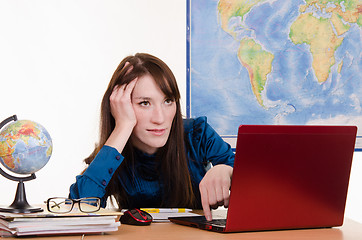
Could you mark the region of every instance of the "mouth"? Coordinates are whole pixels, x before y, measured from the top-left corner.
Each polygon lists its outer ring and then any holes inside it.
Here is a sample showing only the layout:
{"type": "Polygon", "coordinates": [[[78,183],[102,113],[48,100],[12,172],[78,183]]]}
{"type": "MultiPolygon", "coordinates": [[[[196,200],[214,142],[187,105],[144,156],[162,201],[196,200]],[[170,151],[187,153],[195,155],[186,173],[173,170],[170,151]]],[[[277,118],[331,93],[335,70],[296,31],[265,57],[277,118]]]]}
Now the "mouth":
{"type": "Polygon", "coordinates": [[[148,129],[147,131],[156,136],[162,136],[166,131],[166,129],[148,129]]]}

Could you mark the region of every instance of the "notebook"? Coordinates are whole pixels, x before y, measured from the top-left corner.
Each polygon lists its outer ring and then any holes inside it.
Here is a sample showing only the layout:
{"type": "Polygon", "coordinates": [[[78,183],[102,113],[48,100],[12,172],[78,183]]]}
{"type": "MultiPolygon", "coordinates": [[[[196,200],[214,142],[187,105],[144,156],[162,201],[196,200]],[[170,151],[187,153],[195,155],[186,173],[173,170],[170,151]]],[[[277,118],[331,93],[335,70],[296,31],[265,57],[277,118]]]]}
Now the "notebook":
{"type": "Polygon", "coordinates": [[[339,226],[343,224],[345,206],[352,160],[354,151],[357,127],[353,126],[301,126],[279,125],[240,125],[238,132],[235,160],[230,193],[230,200],[226,219],[223,224],[207,222],[203,216],[191,217],[176,217],[168,218],[171,222],[218,232],[232,232],[292,229],[319,228],[339,226]]]}

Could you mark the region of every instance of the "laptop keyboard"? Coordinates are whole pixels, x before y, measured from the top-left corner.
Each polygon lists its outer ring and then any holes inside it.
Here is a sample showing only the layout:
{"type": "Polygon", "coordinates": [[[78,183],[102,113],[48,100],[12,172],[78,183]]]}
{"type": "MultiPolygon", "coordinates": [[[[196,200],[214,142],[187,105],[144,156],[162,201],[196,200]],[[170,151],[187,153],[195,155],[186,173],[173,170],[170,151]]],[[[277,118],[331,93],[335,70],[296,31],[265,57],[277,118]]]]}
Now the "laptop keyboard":
{"type": "Polygon", "coordinates": [[[226,225],[226,219],[215,219],[211,221],[208,221],[209,224],[220,227],[225,227],[226,225]]]}

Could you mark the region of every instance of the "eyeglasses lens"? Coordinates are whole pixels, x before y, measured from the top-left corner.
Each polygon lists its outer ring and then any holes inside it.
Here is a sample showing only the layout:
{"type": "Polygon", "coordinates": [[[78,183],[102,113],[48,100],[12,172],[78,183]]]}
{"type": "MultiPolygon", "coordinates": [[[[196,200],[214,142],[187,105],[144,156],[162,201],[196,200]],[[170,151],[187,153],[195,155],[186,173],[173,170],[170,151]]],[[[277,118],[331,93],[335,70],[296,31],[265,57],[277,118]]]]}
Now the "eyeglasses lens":
{"type": "Polygon", "coordinates": [[[53,199],[49,199],[48,203],[49,211],[56,213],[65,213],[70,212],[72,208],[73,202],[71,199],[63,198],[51,198],[53,199]]]}
{"type": "Polygon", "coordinates": [[[80,199],[79,203],[80,211],[85,212],[94,212],[99,210],[100,208],[100,199],[98,198],[82,198],[84,199],[80,199]]]}

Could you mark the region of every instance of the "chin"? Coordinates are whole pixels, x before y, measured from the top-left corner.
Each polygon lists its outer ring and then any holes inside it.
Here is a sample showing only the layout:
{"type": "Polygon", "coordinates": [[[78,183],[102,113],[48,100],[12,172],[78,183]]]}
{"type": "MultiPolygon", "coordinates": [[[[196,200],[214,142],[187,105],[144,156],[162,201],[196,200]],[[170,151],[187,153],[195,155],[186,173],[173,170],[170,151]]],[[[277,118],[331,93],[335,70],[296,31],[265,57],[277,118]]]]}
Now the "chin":
{"type": "Polygon", "coordinates": [[[165,146],[167,141],[160,143],[155,143],[151,144],[154,145],[151,147],[157,148],[161,148],[165,146]]]}
{"type": "Polygon", "coordinates": [[[156,148],[161,148],[165,146],[167,142],[167,139],[163,140],[159,139],[160,140],[154,140],[150,142],[150,146],[156,148]]]}
{"type": "Polygon", "coordinates": [[[158,151],[156,150],[165,146],[168,140],[168,137],[152,137],[146,136],[148,137],[138,138],[133,138],[133,142],[140,150],[144,150],[148,149],[149,150],[145,152],[149,152],[153,150],[156,151],[158,151]],[[143,139],[143,141],[140,141],[140,139],[143,139]]]}

